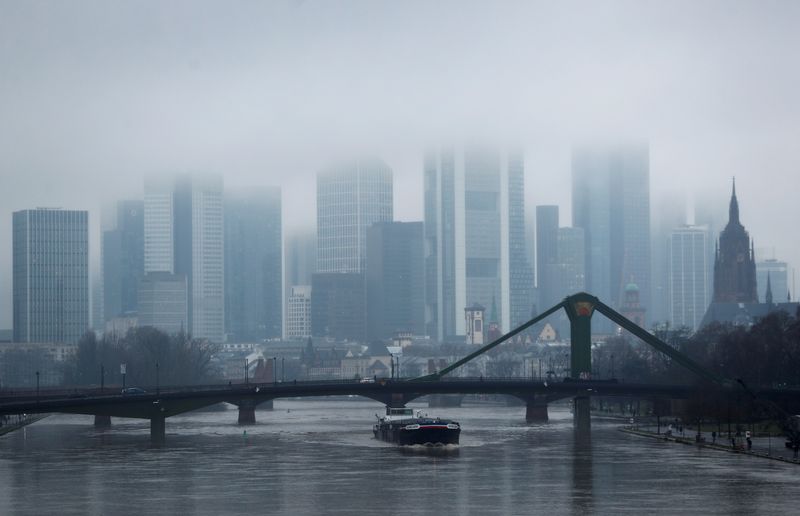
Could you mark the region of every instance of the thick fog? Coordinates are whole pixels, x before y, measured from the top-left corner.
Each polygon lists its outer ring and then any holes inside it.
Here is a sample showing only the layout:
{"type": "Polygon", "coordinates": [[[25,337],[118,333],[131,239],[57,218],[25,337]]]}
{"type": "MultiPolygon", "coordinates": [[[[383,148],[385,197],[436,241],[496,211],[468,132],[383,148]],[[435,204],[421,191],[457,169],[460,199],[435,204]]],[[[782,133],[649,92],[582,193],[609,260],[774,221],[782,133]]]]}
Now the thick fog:
{"type": "Polygon", "coordinates": [[[800,3],[791,1],[546,2],[244,1],[0,1],[0,327],[11,327],[11,212],[45,205],[90,210],[93,268],[99,267],[100,211],[118,199],[141,197],[143,175],[195,171],[223,173],[227,189],[265,184],[282,186],[286,229],[313,224],[315,209],[309,192],[316,171],[338,156],[365,153],[381,155],[394,170],[396,219],[422,220],[422,150],[431,142],[486,141],[522,145],[526,151],[526,200],[530,213],[534,204],[555,203],[562,205],[562,225],[570,222],[570,146],[577,142],[646,139],[650,142],[652,207],[663,193],[714,200],[725,214],[732,176],[736,176],[742,220],[757,244],[796,267],[800,262],[800,240],[795,229],[800,216],[800,99],[800,3]]]}

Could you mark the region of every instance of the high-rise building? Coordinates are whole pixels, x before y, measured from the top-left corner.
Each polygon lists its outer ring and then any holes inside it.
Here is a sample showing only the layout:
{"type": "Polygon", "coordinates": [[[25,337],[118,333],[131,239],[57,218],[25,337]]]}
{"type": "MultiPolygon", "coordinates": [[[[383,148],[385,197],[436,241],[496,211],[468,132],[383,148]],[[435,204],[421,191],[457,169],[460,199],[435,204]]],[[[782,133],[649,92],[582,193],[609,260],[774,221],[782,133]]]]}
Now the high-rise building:
{"type": "Polygon", "coordinates": [[[344,162],[320,172],[317,177],[317,273],[339,272],[350,273],[363,273],[366,253],[366,231],[369,226],[377,222],[393,221],[393,183],[392,170],[380,159],[364,159],[344,162]]]}
{"type": "Polygon", "coordinates": [[[135,313],[138,309],[138,287],[144,273],[144,202],[134,200],[128,200],[118,202],[115,229],[104,231],[102,239],[103,301],[103,311],[105,322],[121,315],[135,313]]]}
{"type": "Polygon", "coordinates": [[[238,196],[227,196],[225,203],[225,326],[228,342],[257,342],[265,339],[281,337],[283,315],[281,193],[280,188],[259,188],[238,196]]]}
{"type": "Polygon", "coordinates": [[[88,212],[84,211],[39,208],[13,212],[13,333],[15,342],[46,342],[75,343],[89,327],[88,230],[88,212]]]}
{"type": "Polygon", "coordinates": [[[188,283],[185,275],[166,272],[149,272],[142,277],[138,289],[138,325],[153,327],[169,334],[174,334],[187,331],[188,327],[189,312],[188,283]]]}
{"type": "Polygon", "coordinates": [[[585,237],[584,230],[580,228],[562,227],[557,230],[556,255],[555,263],[551,271],[553,289],[552,293],[553,303],[543,305],[541,309],[546,310],[569,295],[584,291],[586,287],[585,256],[585,237]]]}
{"type": "Polygon", "coordinates": [[[529,319],[532,308],[533,275],[525,254],[523,186],[523,157],[518,153],[505,154],[493,149],[475,146],[459,150],[447,148],[426,153],[425,166],[426,310],[427,332],[440,340],[453,335],[465,335],[464,309],[476,303],[485,306],[491,306],[494,299],[499,312],[500,326],[505,331],[511,328],[512,313],[516,324],[529,319]]]}
{"type": "Polygon", "coordinates": [[[315,273],[312,278],[311,317],[312,336],[328,337],[338,340],[344,340],[362,342],[366,342],[366,318],[364,273],[315,273]]]}
{"type": "Polygon", "coordinates": [[[673,327],[686,327],[694,330],[698,329],[710,301],[710,285],[708,269],[708,246],[709,234],[707,226],[684,226],[673,229],[668,240],[669,286],[669,315],[668,320],[673,327]]]}
{"type": "Polygon", "coordinates": [[[145,181],[144,223],[145,229],[145,272],[166,272],[185,276],[187,281],[189,310],[189,327],[193,336],[219,342],[224,339],[224,269],[223,186],[221,176],[179,176],[176,180],[157,179],[145,181]]]}
{"type": "Polygon", "coordinates": [[[739,218],[739,210],[734,181],[729,206],[729,221],[720,235],[715,258],[714,273],[714,292],[713,301],[720,303],[758,303],[755,260],[752,241],[739,218]]]}
{"type": "Polygon", "coordinates": [[[652,273],[650,306],[648,312],[649,320],[656,322],[670,321],[671,315],[669,288],[670,267],[669,250],[669,241],[673,229],[685,226],[687,222],[687,209],[685,198],[678,194],[664,194],[657,199],[653,214],[652,228],[653,234],[651,245],[651,267],[652,273]]]}
{"type": "Polygon", "coordinates": [[[423,222],[384,222],[372,225],[367,231],[366,280],[367,336],[369,340],[389,339],[399,332],[421,335],[425,332],[424,259],[423,222]]]}
{"type": "MultiPolygon", "coordinates": [[[[317,253],[316,248],[317,242],[316,231],[312,229],[296,229],[286,232],[284,240],[284,282],[286,322],[283,329],[287,329],[289,313],[289,298],[293,287],[299,285],[306,285],[310,288],[312,277],[316,270],[317,253]]],[[[288,333],[284,330],[284,337],[289,338],[288,333]]]]}
{"type": "Polygon", "coordinates": [[[758,297],[759,302],[766,302],[766,298],[767,280],[769,280],[774,301],[779,302],[787,301],[789,296],[788,271],[788,266],[786,262],[775,260],[777,259],[767,259],[756,262],[756,270],[758,297]]]}
{"type": "Polygon", "coordinates": [[[534,302],[534,289],[535,279],[532,264],[528,258],[526,236],[527,235],[524,196],[525,189],[524,182],[524,158],[521,150],[509,154],[507,164],[508,233],[507,243],[502,246],[508,248],[509,294],[508,302],[509,320],[509,325],[504,327],[506,331],[519,326],[531,319],[534,302]]]}
{"type": "Polygon", "coordinates": [[[293,285],[290,290],[290,294],[288,300],[288,305],[286,323],[286,338],[291,339],[303,339],[311,336],[311,285],[293,285]]]}
{"type": "Polygon", "coordinates": [[[574,149],[572,157],[572,191],[573,225],[584,229],[586,241],[586,275],[588,291],[602,300],[608,300],[614,306],[619,307],[624,299],[626,284],[634,283],[638,286],[641,302],[650,302],[650,201],[649,184],[649,154],[647,145],[632,144],[609,147],[583,147],[574,149]]]}
{"type": "Polygon", "coordinates": [[[555,304],[563,298],[562,292],[558,292],[556,281],[555,269],[558,262],[559,220],[559,207],[552,205],[542,205],[536,207],[536,255],[537,285],[539,293],[540,308],[547,308],[555,304]]]}

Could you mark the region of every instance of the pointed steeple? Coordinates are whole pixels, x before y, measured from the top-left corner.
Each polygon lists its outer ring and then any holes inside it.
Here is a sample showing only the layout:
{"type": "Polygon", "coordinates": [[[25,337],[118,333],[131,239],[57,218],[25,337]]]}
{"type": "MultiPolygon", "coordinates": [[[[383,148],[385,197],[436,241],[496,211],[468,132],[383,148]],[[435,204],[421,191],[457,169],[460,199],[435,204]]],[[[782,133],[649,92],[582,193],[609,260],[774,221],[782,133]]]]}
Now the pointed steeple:
{"type": "Polygon", "coordinates": [[[771,306],[773,303],[773,296],[772,292],[770,274],[768,270],[767,279],[767,283],[765,296],[765,300],[766,304],[771,306]]]}
{"type": "Polygon", "coordinates": [[[729,211],[729,224],[733,223],[740,224],[739,219],[739,212],[738,201],[736,196],[735,183],[735,176],[733,179],[732,194],[730,202],[729,211]]]}

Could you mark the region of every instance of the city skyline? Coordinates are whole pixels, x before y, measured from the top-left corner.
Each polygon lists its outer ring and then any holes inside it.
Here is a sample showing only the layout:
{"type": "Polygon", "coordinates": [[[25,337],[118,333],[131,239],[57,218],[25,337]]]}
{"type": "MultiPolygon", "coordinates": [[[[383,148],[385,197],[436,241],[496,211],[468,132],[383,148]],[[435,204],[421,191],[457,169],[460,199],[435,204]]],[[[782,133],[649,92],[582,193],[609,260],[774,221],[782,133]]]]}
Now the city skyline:
{"type": "MultiPolygon", "coordinates": [[[[526,224],[533,224],[530,208],[542,204],[560,205],[563,225],[570,226],[570,146],[585,142],[642,139],[650,142],[651,201],[674,191],[725,207],[722,187],[733,175],[750,197],[744,215],[758,247],[775,248],[774,257],[796,267],[800,260],[800,244],[792,236],[800,207],[794,185],[800,174],[795,139],[800,119],[799,70],[779,57],[800,43],[793,21],[800,15],[800,5],[786,1],[763,10],[757,3],[738,2],[735,10],[726,1],[651,3],[611,1],[602,5],[512,1],[500,7],[474,3],[454,9],[451,3],[404,5],[356,2],[340,5],[312,2],[238,3],[236,8],[199,0],[190,17],[178,2],[141,5],[111,1],[78,9],[57,2],[0,7],[0,66],[7,72],[0,86],[0,220],[9,220],[12,212],[43,205],[90,211],[90,263],[93,277],[100,268],[100,212],[116,200],[141,197],[141,175],[195,171],[222,174],[229,187],[280,186],[284,193],[283,219],[287,229],[313,225],[315,205],[308,195],[317,172],[341,154],[376,154],[394,170],[397,221],[423,220],[422,150],[433,141],[512,142],[526,152],[526,224]]],[[[9,327],[11,251],[0,248],[0,326],[9,327]]],[[[10,222],[0,224],[0,242],[10,240],[10,222]]]]}

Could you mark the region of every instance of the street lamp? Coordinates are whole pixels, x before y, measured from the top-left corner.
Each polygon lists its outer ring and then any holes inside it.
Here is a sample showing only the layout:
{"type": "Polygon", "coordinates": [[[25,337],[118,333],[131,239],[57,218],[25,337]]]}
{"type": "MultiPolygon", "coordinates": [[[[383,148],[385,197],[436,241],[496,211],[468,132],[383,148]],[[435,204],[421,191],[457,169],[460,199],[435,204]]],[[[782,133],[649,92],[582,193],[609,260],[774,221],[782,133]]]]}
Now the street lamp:
{"type": "Polygon", "coordinates": [[[282,382],[285,382],[285,357],[282,357],[282,365],[281,372],[282,382]]]}
{"type": "Polygon", "coordinates": [[[277,357],[273,357],[273,383],[277,385],[277,357]]]}
{"type": "Polygon", "coordinates": [[[159,371],[159,364],[157,361],[155,365],[156,369],[156,392],[158,396],[160,393],[159,371]]]}
{"type": "Polygon", "coordinates": [[[39,401],[39,397],[40,379],[40,373],[38,370],[35,372],[36,378],[36,392],[37,402],[39,401]]]}

